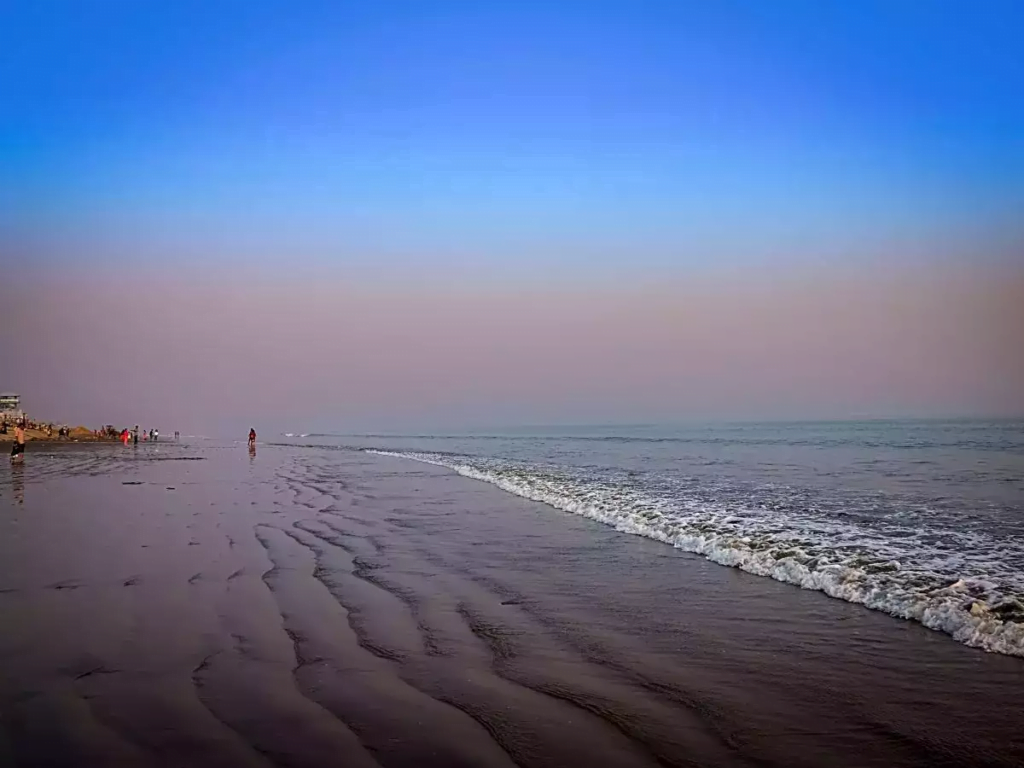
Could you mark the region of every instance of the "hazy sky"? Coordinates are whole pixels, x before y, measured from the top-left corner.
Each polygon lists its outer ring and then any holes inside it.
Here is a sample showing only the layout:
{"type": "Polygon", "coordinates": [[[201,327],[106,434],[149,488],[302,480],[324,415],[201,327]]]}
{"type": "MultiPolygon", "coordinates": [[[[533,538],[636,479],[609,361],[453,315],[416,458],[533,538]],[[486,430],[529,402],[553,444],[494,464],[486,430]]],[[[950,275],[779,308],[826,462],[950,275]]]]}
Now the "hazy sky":
{"type": "Polygon", "coordinates": [[[1024,7],[1015,2],[628,2],[175,2],[51,1],[4,5],[0,27],[0,252],[5,306],[18,308],[0,331],[0,388],[21,390],[31,411],[73,421],[152,421],[165,429],[246,426],[351,428],[701,418],[1024,412],[1024,58],[1018,50],[1024,7]],[[7,274],[22,276],[14,297],[7,274]]]}

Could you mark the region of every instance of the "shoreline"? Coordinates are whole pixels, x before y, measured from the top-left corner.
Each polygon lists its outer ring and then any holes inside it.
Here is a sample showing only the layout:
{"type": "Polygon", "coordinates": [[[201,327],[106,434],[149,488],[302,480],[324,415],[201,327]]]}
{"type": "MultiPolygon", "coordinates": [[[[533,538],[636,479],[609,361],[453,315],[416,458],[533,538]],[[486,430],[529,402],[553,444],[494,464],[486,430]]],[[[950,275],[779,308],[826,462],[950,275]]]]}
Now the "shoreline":
{"type": "Polygon", "coordinates": [[[603,506],[595,499],[580,504],[579,499],[552,489],[550,485],[524,483],[521,477],[510,478],[434,455],[366,448],[371,453],[444,468],[464,477],[491,485],[511,495],[542,503],[560,511],[588,518],[625,534],[641,536],[671,547],[700,556],[723,567],[736,568],[759,577],[766,577],[798,588],[820,592],[834,599],[847,601],[901,620],[914,621],[931,630],[943,633],[965,645],[993,653],[1024,658],[1024,631],[1020,623],[1019,602],[1013,598],[991,605],[975,595],[967,608],[961,606],[968,589],[962,579],[942,593],[931,592],[932,602],[925,604],[921,594],[913,594],[897,599],[884,595],[880,581],[871,581],[864,569],[846,566],[844,570],[815,572],[794,564],[734,543],[731,547],[717,548],[717,537],[703,537],[699,531],[652,526],[616,515],[616,505],[603,506]]]}
{"type": "MultiPolygon", "coordinates": [[[[49,454],[82,451],[97,451],[105,447],[120,446],[120,441],[106,440],[80,441],[38,439],[36,440],[26,440],[24,455],[40,454],[44,453],[49,454]]],[[[10,453],[10,447],[14,441],[7,441],[0,444],[0,450],[10,453]]]]}

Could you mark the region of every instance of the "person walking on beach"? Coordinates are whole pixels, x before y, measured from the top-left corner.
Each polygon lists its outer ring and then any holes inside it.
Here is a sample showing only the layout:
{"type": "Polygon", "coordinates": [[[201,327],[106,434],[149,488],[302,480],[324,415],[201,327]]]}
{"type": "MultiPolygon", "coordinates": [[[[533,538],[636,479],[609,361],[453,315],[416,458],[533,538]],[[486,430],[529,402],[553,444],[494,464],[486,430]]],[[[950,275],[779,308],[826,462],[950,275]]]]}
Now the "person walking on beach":
{"type": "Polygon", "coordinates": [[[256,439],[256,433],[254,429],[255,428],[251,428],[249,433],[248,440],[248,445],[251,449],[255,447],[256,439]]]}
{"type": "Polygon", "coordinates": [[[137,445],[139,437],[139,426],[135,425],[132,435],[133,437],[133,445],[137,445]]]}
{"type": "Polygon", "coordinates": [[[15,441],[12,447],[11,458],[11,462],[19,462],[23,461],[25,446],[25,434],[23,425],[20,421],[16,426],[15,431],[15,441]]]}

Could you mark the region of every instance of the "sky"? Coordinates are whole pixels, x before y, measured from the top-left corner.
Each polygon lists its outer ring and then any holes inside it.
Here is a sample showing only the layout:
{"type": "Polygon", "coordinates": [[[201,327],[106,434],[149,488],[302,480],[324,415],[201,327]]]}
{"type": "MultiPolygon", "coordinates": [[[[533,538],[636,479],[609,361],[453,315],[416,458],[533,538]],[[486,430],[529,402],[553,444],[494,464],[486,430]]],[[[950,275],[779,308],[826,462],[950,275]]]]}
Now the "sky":
{"type": "Polygon", "coordinates": [[[236,430],[256,420],[272,429],[423,429],[495,424],[1022,413],[1024,409],[1024,58],[1018,50],[1024,7],[1012,2],[685,2],[260,2],[139,3],[126,0],[0,2],[0,298],[17,319],[0,329],[1,388],[21,391],[30,411],[75,422],[155,422],[164,428],[236,430]]]}

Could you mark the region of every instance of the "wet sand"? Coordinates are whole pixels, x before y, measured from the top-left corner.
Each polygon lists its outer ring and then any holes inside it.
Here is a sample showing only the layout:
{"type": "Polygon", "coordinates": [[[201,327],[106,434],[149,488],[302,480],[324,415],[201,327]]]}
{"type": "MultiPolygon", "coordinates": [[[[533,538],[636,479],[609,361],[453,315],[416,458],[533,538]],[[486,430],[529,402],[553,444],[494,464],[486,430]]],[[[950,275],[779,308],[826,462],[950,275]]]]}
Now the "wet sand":
{"type": "Polygon", "coordinates": [[[964,647],[918,625],[715,564],[422,464],[352,452],[263,446],[251,458],[244,447],[159,445],[39,454],[0,476],[0,765],[31,766],[852,766],[1017,766],[1024,763],[1024,662],[964,647]]]}

